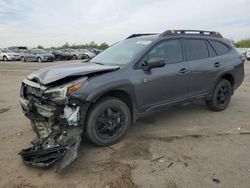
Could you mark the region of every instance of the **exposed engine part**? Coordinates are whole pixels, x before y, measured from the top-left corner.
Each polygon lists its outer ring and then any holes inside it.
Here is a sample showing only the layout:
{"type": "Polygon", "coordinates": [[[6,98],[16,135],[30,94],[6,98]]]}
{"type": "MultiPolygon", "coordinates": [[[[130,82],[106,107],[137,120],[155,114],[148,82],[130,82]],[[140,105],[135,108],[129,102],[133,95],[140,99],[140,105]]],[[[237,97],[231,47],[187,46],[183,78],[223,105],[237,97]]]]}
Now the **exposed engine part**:
{"type": "Polygon", "coordinates": [[[40,138],[45,138],[49,136],[52,131],[51,127],[51,123],[47,122],[35,122],[34,125],[35,123],[35,127],[38,133],[40,138]]]}
{"type": "Polygon", "coordinates": [[[49,118],[51,118],[53,116],[53,112],[56,110],[55,107],[50,106],[46,105],[40,105],[42,104],[35,103],[35,107],[36,107],[38,113],[44,117],[49,118]]]}
{"type": "Polygon", "coordinates": [[[64,109],[64,117],[67,121],[69,126],[76,126],[78,125],[79,117],[79,109],[80,111],[79,105],[74,111],[74,109],[68,106],[67,105],[64,109]]]}

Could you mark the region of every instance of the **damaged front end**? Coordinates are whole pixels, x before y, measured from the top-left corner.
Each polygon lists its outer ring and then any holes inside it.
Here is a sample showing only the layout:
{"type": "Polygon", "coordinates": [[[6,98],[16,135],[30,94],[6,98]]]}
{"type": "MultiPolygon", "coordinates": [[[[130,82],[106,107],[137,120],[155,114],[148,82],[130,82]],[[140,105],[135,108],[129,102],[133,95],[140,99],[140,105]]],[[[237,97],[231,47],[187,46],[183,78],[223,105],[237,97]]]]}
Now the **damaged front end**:
{"type": "MultiPolygon", "coordinates": [[[[41,167],[48,167],[57,163],[56,168],[58,170],[62,169],[72,162],[77,157],[77,153],[81,142],[83,130],[83,124],[85,116],[89,103],[73,97],[69,95],[80,87],[80,82],[74,82],[70,84],[63,84],[59,87],[49,86],[45,86],[31,80],[25,79],[22,84],[20,102],[25,116],[29,118],[33,129],[37,135],[37,139],[32,141],[32,147],[23,150],[19,153],[21,156],[25,164],[41,167]]],[[[86,76],[85,78],[81,78],[81,83],[87,80],[86,76]]]]}

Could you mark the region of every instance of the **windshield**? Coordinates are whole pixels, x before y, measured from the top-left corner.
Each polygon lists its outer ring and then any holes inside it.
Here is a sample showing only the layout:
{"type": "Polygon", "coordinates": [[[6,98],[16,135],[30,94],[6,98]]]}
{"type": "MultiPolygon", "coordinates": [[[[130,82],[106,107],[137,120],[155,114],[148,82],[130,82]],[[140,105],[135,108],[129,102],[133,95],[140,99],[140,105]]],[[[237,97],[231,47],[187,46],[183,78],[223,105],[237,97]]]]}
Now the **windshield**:
{"type": "Polygon", "coordinates": [[[90,61],[93,63],[98,63],[107,65],[112,64],[117,64],[121,65],[128,64],[132,59],[134,57],[140,52],[143,48],[151,43],[151,41],[147,39],[141,39],[137,38],[139,39],[129,39],[121,41],[107,49],[95,57],[90,61]]]}
{"type": "Polygon", "coordinates": [[[2,49],[4,50],[0,50],[5,53],[7,52],[11,52],[11,51],[7,49],[2,49]]]}

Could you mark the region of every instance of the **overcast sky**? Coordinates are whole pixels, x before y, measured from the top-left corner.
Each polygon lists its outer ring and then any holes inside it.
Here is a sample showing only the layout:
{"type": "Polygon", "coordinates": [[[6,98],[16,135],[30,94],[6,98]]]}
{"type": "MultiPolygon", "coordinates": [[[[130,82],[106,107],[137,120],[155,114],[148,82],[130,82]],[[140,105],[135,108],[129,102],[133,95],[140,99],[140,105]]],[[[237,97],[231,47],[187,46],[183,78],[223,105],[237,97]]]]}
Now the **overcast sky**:
{"type": "Polygon", "coordinates": [[[94,41],[98,43],[103,42],[107,42],[111,44],[124,38],[133,33],[158,32],[162,32],[168,29],[192,29],[213,30],[221,32],[226,37],[235,40],[250,38],[250,0],[151,0],[135,0],[131,1],[125,0],[30,0],[0,0],[0,47],[6,47],[14,45],[23,45],[31,47],[35,47],[39,44],[46,47],[62,45],[66,42],[79,44],[94,41]]]}

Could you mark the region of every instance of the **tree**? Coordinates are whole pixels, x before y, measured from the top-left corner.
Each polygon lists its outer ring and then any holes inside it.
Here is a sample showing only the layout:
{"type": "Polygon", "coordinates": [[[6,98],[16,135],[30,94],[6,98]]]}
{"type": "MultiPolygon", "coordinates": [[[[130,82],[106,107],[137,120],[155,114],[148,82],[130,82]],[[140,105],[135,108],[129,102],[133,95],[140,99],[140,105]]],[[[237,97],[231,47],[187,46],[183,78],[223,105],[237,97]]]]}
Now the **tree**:
{"type": "Polygon", "coordinates": [[[99,44],[97,44],[93,41],[92,41],[89,43],[75,44],[75,43],[71,45],[67,42],[63,45],[58,47],[54,47],[52,48],[57,49],[70,48],[77,49],[92,48],[101,49],[99,50],[104,50],[110,46],[105,42],[102,43],[98,45],[99,44]]]}
{"type": "Polygon", "coordinates": [[[38,45],[37,48],[40,49],[44,49],[44,47],[40,45],[38,45]]]}
{"type": "Polygon", "coordinates": [[[103,50],[107,49],[109,46],[106,42],[101,43],[98,47],[98,49],[103,50]]]}
{"type": "Polygon", "coordinates": [[[250,39],[243,39],[245,40],[241,40],[235,43],[234,42],[235,47],[240,48],[250,48],[250,39]]]}
{"type": "Polygon", "coordinates": [[[70,48],[70,46],[68,42],[65,43],[65,44],[58,48],[70,48]]]}

